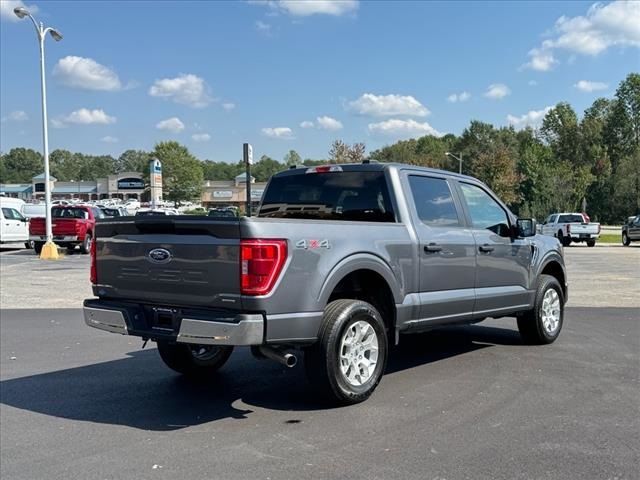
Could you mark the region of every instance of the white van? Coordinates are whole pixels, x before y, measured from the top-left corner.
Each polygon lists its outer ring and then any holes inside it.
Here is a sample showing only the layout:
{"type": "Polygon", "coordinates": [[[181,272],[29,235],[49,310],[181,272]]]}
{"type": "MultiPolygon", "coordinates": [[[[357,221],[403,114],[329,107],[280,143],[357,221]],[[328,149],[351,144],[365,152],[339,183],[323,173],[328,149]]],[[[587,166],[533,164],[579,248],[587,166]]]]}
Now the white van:
{"type": "Polygon", "coordinates": [[[21,210],[25,202],[19,199],[0,197],[0,244],[18,242],[28,245],[29,239],[28,220],[22,215],[21,210]]]}
{"type": "Polygon", "coordinates": [[[25,203],[20,210],[23,216],[30,220],[31,218],[38,217],[46,217],[46,206],[44,203],[36,204],[25,203]]]}

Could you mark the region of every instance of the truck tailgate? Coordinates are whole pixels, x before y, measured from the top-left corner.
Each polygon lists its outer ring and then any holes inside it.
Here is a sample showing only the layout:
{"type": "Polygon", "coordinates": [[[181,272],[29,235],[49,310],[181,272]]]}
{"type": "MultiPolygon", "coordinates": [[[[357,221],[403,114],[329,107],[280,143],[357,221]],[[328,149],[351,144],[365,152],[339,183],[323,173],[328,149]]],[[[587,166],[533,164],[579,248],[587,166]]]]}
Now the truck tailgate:
{"type": "Polygon", "coordinates": [[[571,234],[595,234],[599,233],[599,224],[595,223],[570,223],[570,230],[571,234]]]}
{"type": "Polygon", "coordinates": [[[130,299],[138,302],[162,305],[240,308],[239,223],[236,219],[224,220],[191,216],[151,216],[137,218],[101,220],[96,223],[97,283],[95,290],[99,296],[106,298],[130,299]]]}

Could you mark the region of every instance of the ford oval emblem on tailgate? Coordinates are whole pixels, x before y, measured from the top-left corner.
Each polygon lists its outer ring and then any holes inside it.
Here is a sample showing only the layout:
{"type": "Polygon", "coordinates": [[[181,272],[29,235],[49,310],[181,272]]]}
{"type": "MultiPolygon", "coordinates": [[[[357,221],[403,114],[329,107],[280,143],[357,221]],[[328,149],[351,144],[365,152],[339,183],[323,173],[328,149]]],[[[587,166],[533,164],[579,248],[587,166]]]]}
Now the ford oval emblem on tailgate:
{"type": "Polygon", "coordinates": [[[171,252],[165,249],[161,248],[157,248],[149,251],[147,255],[147,259],[152,263],[163,264],[170,262],[172,260],[172,256],[171,252]]]}

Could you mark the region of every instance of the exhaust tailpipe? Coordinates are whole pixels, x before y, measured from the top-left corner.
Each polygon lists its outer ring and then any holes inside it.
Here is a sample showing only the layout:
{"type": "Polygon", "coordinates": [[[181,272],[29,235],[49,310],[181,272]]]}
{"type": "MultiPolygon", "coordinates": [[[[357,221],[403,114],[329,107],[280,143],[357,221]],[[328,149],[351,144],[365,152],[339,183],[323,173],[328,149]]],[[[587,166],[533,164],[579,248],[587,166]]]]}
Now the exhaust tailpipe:
{"type": "Polygon", "coordinates": [[[261,355],[265,357],[280,363],[285,366],[289,368],[294,367],[297,363],[297,357],[290,353],[285,353],[272,347],[266,346],[261,346],[257,349],[261,355]]]}

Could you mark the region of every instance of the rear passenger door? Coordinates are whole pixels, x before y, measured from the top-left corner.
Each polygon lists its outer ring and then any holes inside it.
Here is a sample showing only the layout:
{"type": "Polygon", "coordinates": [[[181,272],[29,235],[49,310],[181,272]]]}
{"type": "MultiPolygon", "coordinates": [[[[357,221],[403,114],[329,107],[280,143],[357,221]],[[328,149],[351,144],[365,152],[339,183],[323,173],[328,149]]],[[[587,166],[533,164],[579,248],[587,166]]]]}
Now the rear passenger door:
{"type": "Polygon", "coordinates": [[[466,214],[471,225],[476,245],[475,300],[474,317],[481,317],[524,309],[529,305],[531,298],[529,283],[532,250],[529,238],[513,238],[510,218],[504,207],[483,186],[459,181],[459,186],[466,209],[466,214]]]}
{"type": "Polygon", "coordinates": [[[472,315],[474,302],[475,244],[471,230],[467,228],[461,206],[447,178],[411,172],[407,174],[407,180],[411,193],[409,200],[413,202],[412,219],[418,238],[419,275],[420,323],[436,324],[468,320],[472,315]]]}

